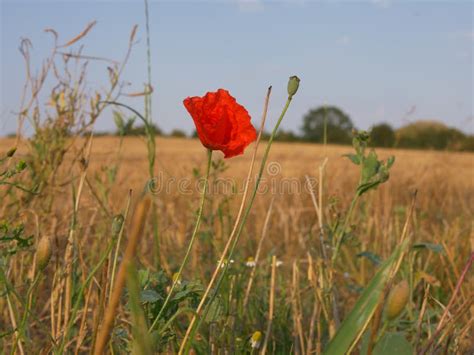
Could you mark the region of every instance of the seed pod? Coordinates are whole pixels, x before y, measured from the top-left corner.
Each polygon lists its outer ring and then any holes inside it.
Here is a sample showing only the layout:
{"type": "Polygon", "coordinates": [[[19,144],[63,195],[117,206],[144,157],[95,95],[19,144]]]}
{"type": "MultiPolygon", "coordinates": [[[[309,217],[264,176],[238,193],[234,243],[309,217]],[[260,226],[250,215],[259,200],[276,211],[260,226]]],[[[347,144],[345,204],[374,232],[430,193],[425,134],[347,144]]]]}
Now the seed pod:
{"type": "Polygon", "coordinates": [[[388,320],[392,320],[398,317],[401,313],[405,307],[408,301],[409,295],[409,285],[407,281],[403,280],[394,287],[391,291],[387,300],[386,307],[386,316],[388,320]]]}
{"type": "Polygon", "coordinates": [[[288,85],[287,88],[289,97],[291,97],[295,95],[298,90],[299,86],[300,80],[297,76],[291,76],[289,79],[288,85]]]}
{"type": "Polygon", "coordinates": [[[50,260],[52,253],[52,246],[51,241],[49,237],[43,236],[38,243],[36,253],[36,261],[38,269],[41,271],[46,268],[50,260]]]}

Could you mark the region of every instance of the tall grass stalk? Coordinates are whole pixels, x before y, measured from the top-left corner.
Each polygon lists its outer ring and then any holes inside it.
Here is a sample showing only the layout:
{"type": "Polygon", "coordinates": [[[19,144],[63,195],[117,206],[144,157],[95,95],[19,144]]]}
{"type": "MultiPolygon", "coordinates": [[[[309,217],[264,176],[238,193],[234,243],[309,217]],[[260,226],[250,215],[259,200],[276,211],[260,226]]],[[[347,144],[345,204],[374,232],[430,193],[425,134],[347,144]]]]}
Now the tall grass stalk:
{"type": "MultiPolygon", "coordinates": [[[[151,130],[147,129],[147,136],[149,148],[149,169],[150,179],[153,179],[156,156],[155,134],[152,123],[153,123],[152,104],[152,95],[153,91],[152,86],[151,41],[150,36],[150,29],[149,6],[148,0],[144,0],[145,13],[146,31],[147,63],[147,85],[145,99],[145,117],[152,128],[151,130]]],[[[155,201],[152,201],[152,220],[154,244],[154,254],[158,265],[160,261],[160,255],[159,222],[157,207],[155,201]]]]}
{"type": "Polygon", "coordinates": [[[129,240],[125,252],[124,256],[117,275],[116,282],[112,295],[106,310],[103,324],[99,331],[93,352],[95,355],[99,355],[103,354],[108,341],[115,320],[116,310],[120,302],[123,287],[125,283],[128,268],[135,254],[138,243],[139,240],[144,231],[146,218],[150,204],[150,199],[146,197],[141,201],[140,201],[136,209],[132,223],[132,227],[129,240]]]}

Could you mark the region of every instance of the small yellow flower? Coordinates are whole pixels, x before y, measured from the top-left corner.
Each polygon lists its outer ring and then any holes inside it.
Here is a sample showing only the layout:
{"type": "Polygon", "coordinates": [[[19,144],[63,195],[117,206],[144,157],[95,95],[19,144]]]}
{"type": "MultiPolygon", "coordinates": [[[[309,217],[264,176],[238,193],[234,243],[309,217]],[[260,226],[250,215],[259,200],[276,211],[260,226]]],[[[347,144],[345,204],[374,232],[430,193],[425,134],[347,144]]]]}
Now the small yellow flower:
{"type": "Polygon", "coordinates": [[[262,333],[259,331],[255,331],[252,336],[250,340],[251,346],[254,349],[256,349],[260,347],[261,339],[262,337],[262,333]]]}
{"type": "Polygon", "coordinates": [[[174,283],[175,281],[177,285],[180,285],[181,283],[181,278],[177,278],[179,277],[179,275],[177,272],[173,274],[172,279],[174,283]]]}

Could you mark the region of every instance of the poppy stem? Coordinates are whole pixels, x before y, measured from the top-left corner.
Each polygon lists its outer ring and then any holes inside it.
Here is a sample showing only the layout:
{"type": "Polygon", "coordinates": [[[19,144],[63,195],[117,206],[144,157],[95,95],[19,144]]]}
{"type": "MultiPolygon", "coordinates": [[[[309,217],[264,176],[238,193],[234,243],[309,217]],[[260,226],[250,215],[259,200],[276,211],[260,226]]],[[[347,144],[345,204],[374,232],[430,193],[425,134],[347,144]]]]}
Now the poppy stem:
{"type": "MultiPolygon", "coordinates": [[[[267,144],[262,160],[258,174],[255,186],[239,227],[231,246],[227,259],[231,259],[244,227],[257,193],[265,167],[271,146],[281,123],[289,107],[293,97],[290,95],[274,128],[267,144]]],[[[189,326],[186,334],[181,344],[179,354],[188,354],[195,334],[198,330],[210,307],[218,293],[219,289],[228,269],[229,263],[222,263],[223,268],[213,292],[211,295],[207,304],[203,310],[201,315],[199,314],[200,309],[197,310],[189,326]],[[197,319],[197,324],[195,323],[197,319]]],[[[226,256],[222,255],[220,260],[224,260],[226,256]]],[[[213,284],[209,284],[207,289],[211,288],[213,284]]],[[[205,300],[203,298],[200,303],[203,304],[205,300]]]]}
{"type": "Polygon", "coordinates": [[[205,199],[208,189],[208,183],[210,172],[211,165],[212,161],[212,150],[208,148],[207,153],[208,159],[207,164],[206,173],[204,181],[204,188],[201,194],[201,198],[199,208],[195,225],[187,250],[183,260],[177,273],[172,278],[173,283],[163,304],[158,314],[149,329],[150,334],[156,326],[161,316],[165,310],[170,300],[174,290],[177,285],[180,281],[183,270],[189,258],[192,248],[197,236],[201,222],[202,218],[203,210],[205,199]]]}

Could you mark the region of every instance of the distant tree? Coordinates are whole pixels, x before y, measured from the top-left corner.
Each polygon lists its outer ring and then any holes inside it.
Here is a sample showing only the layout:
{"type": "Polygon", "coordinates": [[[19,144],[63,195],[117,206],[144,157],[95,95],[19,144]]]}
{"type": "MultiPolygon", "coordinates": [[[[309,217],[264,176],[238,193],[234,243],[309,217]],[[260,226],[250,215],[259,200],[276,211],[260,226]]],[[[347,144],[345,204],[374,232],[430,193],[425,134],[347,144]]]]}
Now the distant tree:
{"type": "MultiPolygon", "coordinates": [[[[137,121],[135,116],[130,117],[125,119],[121,112],[117,111],[113,112],[114,117],[114,121],[117,128],[116,135],[125,136],[131,136],[146,135],[146,129],[145,125],[134,126],[134,123],[137,121]]],[[[161,129],[156,125],[152,123],[150,127],[153,131],[155,135],[162,135],[161,129]]]]}
{"type": "Polygon", "coordinates": [[[418,121],[405,126],[396,131],[396,146],[404,148],[432,149],[441,150],[445,149],[456,150],[462,149],[462,144],[466,137],[462,132],[454,128],[451,128],[440,122],[436,121],[418,121]]]}
{"type": "Polygon", "coordinates": [[[465,137],[461,144],[460,150],[465,151],[474,151],[474,135],[469,135],[465,137]]]}
{"type": "Polygon", "coordinates": [[[293,142],[301,140],[299,136],[294,133],[293,131],[289,130],[279,130],[275,138],[276,141],[287,142],[293,142]]]}
{"type": "MultiPolygon", "coordinates": [[[[146,128],[144,125],[140,125],[140,126],[133,127],[128,130],[125,134],[125,135],[132,136],[146,135],[146,128]]],[[[150,126],[156,136],[162,135],[162,131],[157,125],[152,123],[150,126]]]]}
{"type": "Polygon", "coordinates": [[[395,132],[389,124],[386,123],[377,124],[371,127],[370,140],[372,146],[379,147],[393,147],[395,143],[396,139],[395,132]]]}
{"type": "Polygon", "coordinates": [[[301,129],[304,139],[309,141],[322,143],[324,139],[325,129],[325,120],[327,123],[327,143],[350,144],[352,139],[352,132],[354,126],[349,116],[336,106],[324,106],[309,111],[303,118],[303,125],[301,129]]]}
{"type": "Polygon", "coordinates": [[[179,129],[173,129],[171,133],[169,135],[170,137],[183,138],[187,137],[186,133],[183,131],[179,129]]]}

